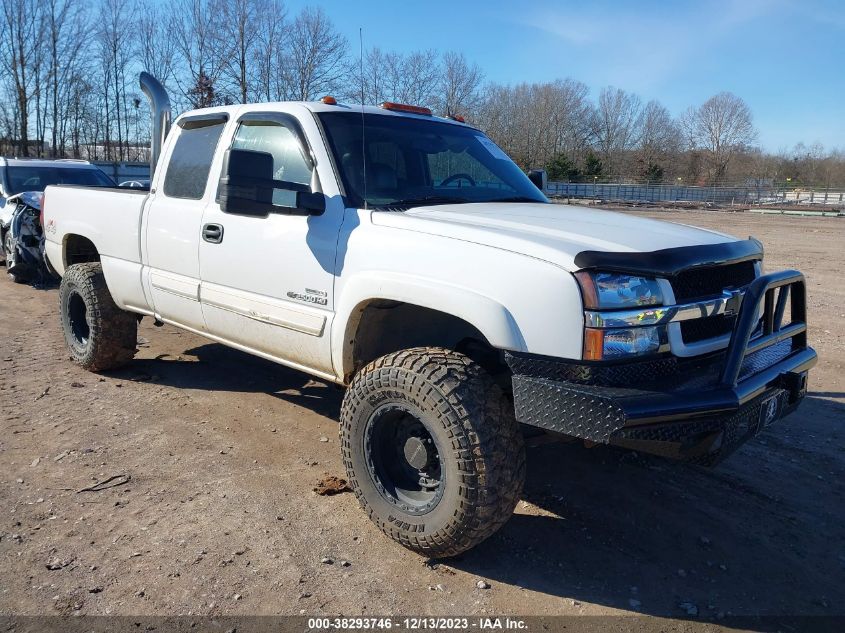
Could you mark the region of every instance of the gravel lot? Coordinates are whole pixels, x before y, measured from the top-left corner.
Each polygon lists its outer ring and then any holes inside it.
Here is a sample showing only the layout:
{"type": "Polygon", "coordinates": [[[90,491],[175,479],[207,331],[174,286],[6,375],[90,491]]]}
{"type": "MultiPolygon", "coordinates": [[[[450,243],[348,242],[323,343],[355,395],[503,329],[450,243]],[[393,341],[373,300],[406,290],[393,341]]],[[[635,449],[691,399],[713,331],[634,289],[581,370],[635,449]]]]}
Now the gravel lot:
{"type": "Polygon", "coordinates": [[[842,283],[845,221],[833,218],[804,218],[709,212],[651,212],[646,215],[761,238],[767,246],[767,270],[794,266],[808,275],[811,342],[821,355],[804,408],[755,439],[714,471],[680,465],[613,449],[554,444],[530,449],[528,483],[514,517],[499,534],[464,556],[437,565],[390,542],[360,512],[352,494],[321,496],[312,491],[324,474],[344,475],[338,448],[337,418],[343,391],[303,375],[145,319],[140,329],[142,347],[129,368],[103,375],[88,374],[67,360],[58,326],[56,289],[39,290],[0,279],[0,615],[17,614],[535,614],[641,614],[690,620],[727,615],[806,614],[845,615],[845,435],[841,426],[845,418],[845,288],[842,283]],[[129,482],[96,491],[77,491],[116,475],[130,475],[129,482]]]}

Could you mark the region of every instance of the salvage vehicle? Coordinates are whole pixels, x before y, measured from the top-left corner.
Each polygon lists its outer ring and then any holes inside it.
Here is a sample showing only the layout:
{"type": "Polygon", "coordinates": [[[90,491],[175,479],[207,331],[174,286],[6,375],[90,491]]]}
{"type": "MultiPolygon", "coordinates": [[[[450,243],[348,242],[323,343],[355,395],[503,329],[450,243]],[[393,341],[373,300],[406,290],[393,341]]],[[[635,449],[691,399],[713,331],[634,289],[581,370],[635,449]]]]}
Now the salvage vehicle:
{"type": "Polygon", "coordinates": [[[807,344],[805,281],[798,271],[763,272],[763,246],[756,240],[590,208],[553,204],[487,135],[460,120],[434,117],[426,108],[393,103],[372,107],[343,105],[334,100],[216,107],[183,113],[168,134],[169,102],[161,86],[149,74],[141,77],[154,113],[151,191],[47,187],[46,252],[61,276],[60,318],[70,355],[83,367],[96,372],[126,364],[135,355],[137,323],[144,315],[346,387],[340,418],[340,446],[349,481],[365,513],[383,532],[407,548],[434,558],[459,554],[490,536],[508,520],[521,493],[525,472],[524,427],[703,464],[713,464],[798,406],[807,391],[807,375],[817,356],[807,344]]]}
{"type": "Polygon", "coordinates": [[[41,208],[43,191],[49,184],[71,184],[95,186],[114,186],[113,181],[98,168],[87,161],[71,159],[52,160],[5,158],[0,157],[0,246],[0,253],[6,262],[7,274],[14,282],[21,283],[31,281],[42,282],[52,275],[44,253],[44,243],[41,219],[41,208]]]}
{"type": "Polygon", "coordinates": [[[43,192],[25,192],[6,199],[4,209],[10,209],[9,224],[3,236],[4,252],[7,274],[11,280],[17,283],[24,283],[31,280],[42,281],[51,273],[44,249],[44,238],[40,220],[41,205],[43,197],[43,192]]]}

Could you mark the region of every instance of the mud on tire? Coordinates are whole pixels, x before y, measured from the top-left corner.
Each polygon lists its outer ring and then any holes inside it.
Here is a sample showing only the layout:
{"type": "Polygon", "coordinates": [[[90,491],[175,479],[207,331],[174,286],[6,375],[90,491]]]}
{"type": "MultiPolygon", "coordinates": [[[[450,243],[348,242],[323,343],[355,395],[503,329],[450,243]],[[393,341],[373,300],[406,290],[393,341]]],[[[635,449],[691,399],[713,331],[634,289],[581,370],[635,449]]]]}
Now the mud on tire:
{"type": "Polygon", "coordinates": [[[100,263],[84,263],[68,266],[60,286],[60,307],[61,323],[66,343],[72,359],[84,368],[94,372],[119,367],[132,359],[136,351],[137,335],[137,317],[117,307],[107,288],[100,263]]]}
{"type": "Polygon", "coordinates": [[[472,548],[493,534],[508,521],[521,493],[525,474],[524,443],[510,403],[488,373],[463,354],[440,348],[415,348],[387,355],[367,365],[355,376],[343,400],[340,431],[342,452],[349,480],[362,508],[384,533],[411,550],[430,557],[450,557],[472,548]],[[413,479],[415,469],[420,473],[420,491],[415,490],[413,479]]]}

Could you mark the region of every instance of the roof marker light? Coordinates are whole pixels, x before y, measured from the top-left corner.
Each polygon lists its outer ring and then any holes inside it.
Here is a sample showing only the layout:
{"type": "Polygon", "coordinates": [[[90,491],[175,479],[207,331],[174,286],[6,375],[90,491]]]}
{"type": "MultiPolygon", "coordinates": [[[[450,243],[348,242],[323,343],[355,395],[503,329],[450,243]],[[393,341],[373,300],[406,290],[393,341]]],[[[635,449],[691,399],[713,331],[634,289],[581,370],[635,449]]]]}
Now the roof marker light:
{"type": "Polygon", "coordinates": [[[320,100],[323,104],[330,105],[337,105],[337,100],[332,96],[326,95],[328,96],[323,96],[320,100]]]}
{"type": "Polygon", "coordinates": [[[381,103],[379,107],[386,110],[402,112],[422,115],[431,116],[433,112],[428,108],[417,106],[386,101],[386,102],[381,103]]]}

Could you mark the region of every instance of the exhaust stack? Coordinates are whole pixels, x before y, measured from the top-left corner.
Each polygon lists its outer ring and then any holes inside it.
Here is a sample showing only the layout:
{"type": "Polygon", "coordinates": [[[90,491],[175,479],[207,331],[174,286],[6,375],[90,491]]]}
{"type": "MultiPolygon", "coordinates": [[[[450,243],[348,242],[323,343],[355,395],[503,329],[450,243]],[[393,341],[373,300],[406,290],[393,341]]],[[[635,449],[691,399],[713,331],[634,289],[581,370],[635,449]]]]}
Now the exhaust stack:
{"type": "Polygon", "coordinates": [[[166,91],[160,82],[153,76],[146,72],[140,72],[140,87],[150,102],[151,114],[150,180],[152,181],[163,144],[171,125],[171,107],[169,98],[166,91]]]}

